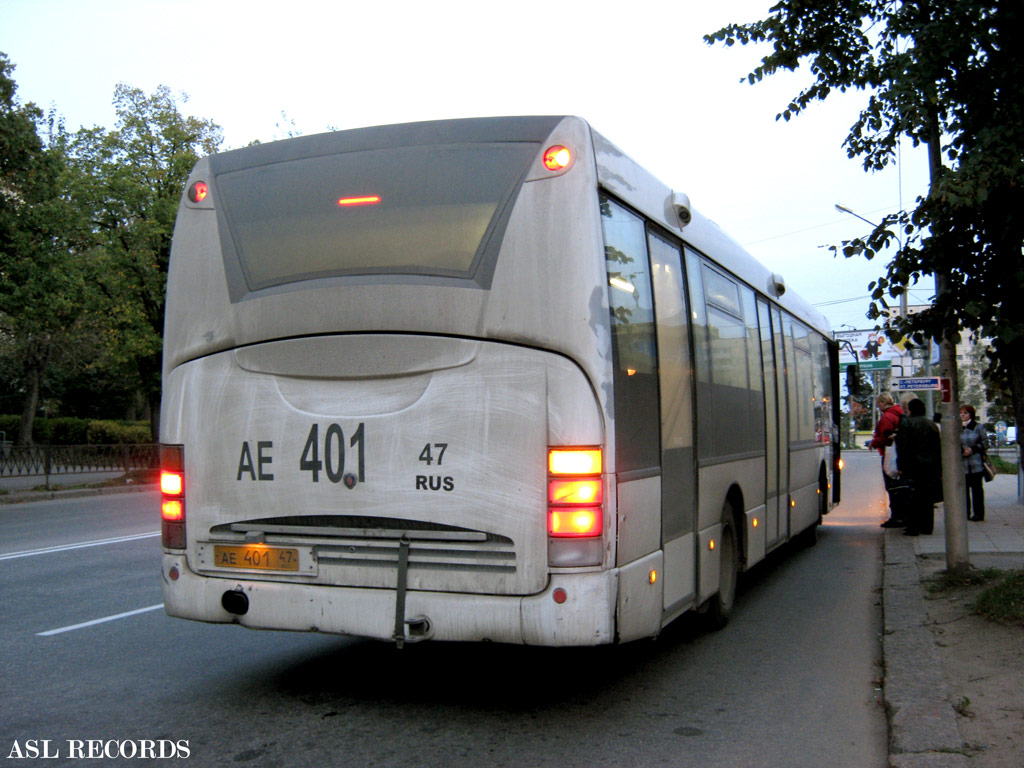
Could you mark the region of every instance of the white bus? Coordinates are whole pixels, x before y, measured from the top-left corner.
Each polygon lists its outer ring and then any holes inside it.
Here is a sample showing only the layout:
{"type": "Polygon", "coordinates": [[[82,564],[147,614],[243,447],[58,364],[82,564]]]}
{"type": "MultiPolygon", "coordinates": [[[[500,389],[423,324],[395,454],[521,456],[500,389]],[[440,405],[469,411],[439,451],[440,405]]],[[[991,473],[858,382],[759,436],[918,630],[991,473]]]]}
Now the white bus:
{"type": "Polygon", "coordinates": [[[838,498],[837,355],[825,320],[695,209],[576,117],[516,117],[442,121],[351,130],[258,145],[201,159],[194,168],[178,214],[168,275],[162,423],[163,600],[170,616],[266,629],[317,631],[406,643],[426,639],[566,646],[623,642],[654,635],[685,610],[700,610],[722,625],[733,606],[737,576],[796,535],[809,538],[838,498]]]}

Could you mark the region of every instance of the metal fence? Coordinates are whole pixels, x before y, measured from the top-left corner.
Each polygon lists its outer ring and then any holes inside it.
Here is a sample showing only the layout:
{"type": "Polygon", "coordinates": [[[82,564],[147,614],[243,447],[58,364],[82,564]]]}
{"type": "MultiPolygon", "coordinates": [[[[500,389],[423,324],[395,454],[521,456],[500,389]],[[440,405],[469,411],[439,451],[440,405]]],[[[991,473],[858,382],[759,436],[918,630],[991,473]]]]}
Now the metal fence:
{"type": "Polygon", "coordinates": [[[154,469],[159,468],[159,446],[154,444],[96,445],[58,445],[14,446],[6,443],[0,445],[0,477],[47,476],[47,481],[51,475],[154,469]]]}

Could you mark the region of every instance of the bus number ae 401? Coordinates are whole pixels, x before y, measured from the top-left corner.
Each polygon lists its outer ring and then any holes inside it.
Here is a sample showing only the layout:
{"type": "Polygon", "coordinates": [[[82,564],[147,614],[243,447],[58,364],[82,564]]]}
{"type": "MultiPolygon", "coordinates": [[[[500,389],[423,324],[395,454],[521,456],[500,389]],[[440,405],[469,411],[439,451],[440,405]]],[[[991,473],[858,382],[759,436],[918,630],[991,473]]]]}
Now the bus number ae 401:
{"type": "MultiPolygon", "coordinates": [[[[339,424],[332,423],[323,428],[315,422],[310,428],[298,460],[299,472],[308,472],[311,482],[320,483],[321,473],[326,475],[328,481],[335,484],[341,483],[350,490],[366,479],[366,432],[364,423],[359,423],[349,438],[339,424]]],[[[274,481],[274,441],[242,441],[236,480],[274,481]]],[[[453,476],[416,474],[414,478],[415,490],[452,492],[456,486],[453,476]]],[[[418,455],[418,461],[430,467],[447,468],[445,460],[449,444],[445,442],[426,443],[418,455]]]]}
{"type": "MultiPolygon", "coordinates": [[[[313,424],[306,439],[299,461],[299,471],[310,473],[312,482],[319,482],[321,472],[325,473],[329,481],[336,484],[343,483],[345,487],[350,489],[365,481],[365,424],[360,423],[348,441],[341,426],[335,422],[326,427],[321,441],[320,425],[313,424]],[[354,449],[354,454],[347,452],[345,448],[354,449]]],[[[240,481],[246,478],[261,481],[273,481],[273,441],[256,441],[254,450],[248,441],[243,440],[236,479],[240,481]]]]}
{"type": "Polygon", "coordinates": [[[333,483],[344,482],[345,487],[352,488],[358,482],[365,482],[365,435],[364,424],[360,423],[348,443],[349,447],[355,449],[357,470],[356,474],[346,473],[346,445],[344,432],[338,424],[332,423],[326,429],[323,441],[323,459],[320,458],[321,444],[319,436],[319,424],[313,424],[307,438],[299,464],[300,471],[310,471],[313,482],[318,482],[321,469],[325,472],[329,481],[333,483]]]}

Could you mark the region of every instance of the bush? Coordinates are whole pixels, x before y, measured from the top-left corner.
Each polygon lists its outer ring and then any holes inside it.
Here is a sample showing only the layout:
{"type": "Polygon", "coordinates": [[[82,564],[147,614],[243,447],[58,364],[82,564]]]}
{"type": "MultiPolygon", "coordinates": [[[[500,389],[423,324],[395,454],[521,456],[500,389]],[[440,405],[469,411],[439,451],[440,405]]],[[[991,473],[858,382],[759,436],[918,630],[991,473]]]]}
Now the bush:
{"type": "MultiPolygon", "coordinates": [[[[71,417],[48,418],[36,417],[33,426],[33,442],[40,445],[64,445],[143,444],[152,442],[150,427],[148,422],[136,422],[105,420],[94,420],[71,417]]],[[[12,443],[17,441],[20,428],[20,415],[0,415],[0,430],[6,433],[5,439],[12,443]]]]}
{"type": "Polygon", "coordinates": [[[48,439],[38,441],[58,445],[78,445],[87,443],[87,438],[89,423],[87,419],[68,417],[45,419],[49,433],[48,439]]]}
{"type": "Polygon", "coordinates": [[[20,425],[20,416],[0,415],[0,432],[5,433],[5,440],[14,443],[17,438],[20,425]]]}
{"type": "Polygon", "coordinates": [[[89,423],[86,443],[95,445],[110,444],[129,444],[148,443],[152,441],[150,429],[148,424],[133,422],[122,422],[95,420],[89,423]]]}

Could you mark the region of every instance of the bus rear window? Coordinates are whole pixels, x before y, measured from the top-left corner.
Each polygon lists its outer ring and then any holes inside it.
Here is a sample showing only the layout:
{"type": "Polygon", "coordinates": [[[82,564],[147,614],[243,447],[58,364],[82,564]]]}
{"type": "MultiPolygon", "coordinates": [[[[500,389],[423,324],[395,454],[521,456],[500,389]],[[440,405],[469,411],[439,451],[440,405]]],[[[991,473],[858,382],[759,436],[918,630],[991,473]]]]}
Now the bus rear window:
{"type": "Polygon", "coordinates": [[[401,147],[303,158],[220,173],[216,178],[216,190],[228,232],[250,291],[307,279],[352,274],[395,273],[471,277],[492,229],[538,151],[538,145],[529,143],[401,147]]]}

